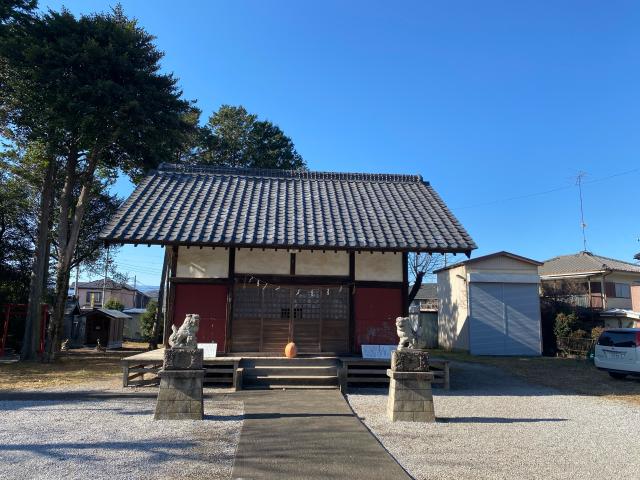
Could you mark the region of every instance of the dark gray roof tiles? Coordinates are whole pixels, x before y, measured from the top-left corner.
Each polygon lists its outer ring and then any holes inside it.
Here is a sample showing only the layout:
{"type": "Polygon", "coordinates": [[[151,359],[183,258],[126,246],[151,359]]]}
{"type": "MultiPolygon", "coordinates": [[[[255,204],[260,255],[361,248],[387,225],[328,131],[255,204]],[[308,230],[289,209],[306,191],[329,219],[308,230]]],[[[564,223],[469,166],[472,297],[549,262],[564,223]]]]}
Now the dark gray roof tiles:
{"type": "Polygon", "coordinates": [[[449,252],[469,252],[477,246],[431,186],[416,175],[374,174],[243,169],[220,167],[188,167],[165,165],[142,181],[101,233],[101,239],[113,243],[178,244],[209,246],[245,246],[299,248],[356,249],[449,252]]]}

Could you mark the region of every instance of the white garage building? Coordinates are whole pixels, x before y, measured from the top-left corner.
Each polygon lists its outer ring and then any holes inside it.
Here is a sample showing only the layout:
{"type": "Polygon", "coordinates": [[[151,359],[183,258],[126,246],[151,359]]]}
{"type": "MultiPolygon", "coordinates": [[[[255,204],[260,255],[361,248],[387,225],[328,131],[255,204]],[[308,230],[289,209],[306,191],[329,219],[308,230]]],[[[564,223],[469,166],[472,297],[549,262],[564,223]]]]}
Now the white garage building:
{"type": "Polygon", "coordinates": [[[540,262],[503,251],[461,262],[436,271],[437,276],[439,311],[438,315],[439,347],[450,350],[464,350],[476,355],[540,355],[542,350],[541,335],[538,267],[540,262]]]}

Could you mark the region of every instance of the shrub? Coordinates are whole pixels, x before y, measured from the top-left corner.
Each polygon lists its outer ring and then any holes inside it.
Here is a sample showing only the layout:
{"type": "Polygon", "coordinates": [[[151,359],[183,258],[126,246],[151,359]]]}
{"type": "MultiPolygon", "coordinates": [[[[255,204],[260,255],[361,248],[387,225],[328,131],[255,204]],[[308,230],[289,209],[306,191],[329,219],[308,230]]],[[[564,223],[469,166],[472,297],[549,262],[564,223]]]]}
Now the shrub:
{"type": "Polygon", "coordinates": [[[591,331],[591,337],[593,340],[597,340],[604,330],[604,327],[596,326],[591,331]]]}
{"type": "Polygon", "coordinates": [[[108,309],[121,311],[124,310],[125,306],[118,300],[114,298],[111,298],[105,303],[104,308],[108,309]]]}
{"type": "Polygon", "coordinates": [[[578,329],[573,331],[568,335],[568,337],[574,339],[584,339],[589,337],[589,335],[586,330],[578,329]]]}
{"type": "MultiPolygon", "coordinates": [[[[150,300],[147,306],[146,312],[142,315],[141,322],[141,328],[144,339],[150,342],[153,330],[153,325],[156,317],[157,307],[157,302],[154,300],[150,300]]],[[[158,336],[162,335],[163,326],[161,321],[158,327],[158,336]]]]}
{"type": "Polygon", "coordinates": [[[578,324],[578,319],[575,313],[566,314],[564,313],[558,313],[555,319],[554,326],[553,330],[556,338],[560,338],[569,337],[572,331],[577,328],[578,324]]]}

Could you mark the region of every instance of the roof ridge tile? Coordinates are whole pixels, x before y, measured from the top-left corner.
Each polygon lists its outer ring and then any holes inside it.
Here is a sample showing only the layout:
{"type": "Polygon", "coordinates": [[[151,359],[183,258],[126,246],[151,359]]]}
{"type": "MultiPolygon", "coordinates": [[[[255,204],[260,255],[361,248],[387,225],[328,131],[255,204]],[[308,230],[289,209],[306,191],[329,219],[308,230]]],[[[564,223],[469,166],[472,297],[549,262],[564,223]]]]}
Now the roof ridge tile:
{"type": "Polygon", "coordinates": [[[198,165],[184,165],[178,164],[162,163],[158,168],[157,172],[164,173],[189,173],[200,174],[229,175],[285,178],[311,180],[367,181],[372,182],[382,182],[405,183],[424,182],[422,175],[412,174],[374,173],[342,172],[314,171],[306,170],[294,170],[259,168],[198,165]]]}

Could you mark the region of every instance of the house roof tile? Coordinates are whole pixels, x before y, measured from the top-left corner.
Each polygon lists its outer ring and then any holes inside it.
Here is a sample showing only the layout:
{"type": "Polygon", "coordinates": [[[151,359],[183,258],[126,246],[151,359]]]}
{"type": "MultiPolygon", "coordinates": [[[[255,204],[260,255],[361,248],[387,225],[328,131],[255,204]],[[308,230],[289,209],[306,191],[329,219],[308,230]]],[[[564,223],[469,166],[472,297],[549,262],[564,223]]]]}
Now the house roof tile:
{"type": "Polygon", "coordinates": [[[634,273],[640,274],[640,265],[610,258],[596,255],[590,252],[583,251],[575,254],[559,256],[546,260],[539,269],[540,276],[551,276],[555,275],[562,276],[592,272],[614,271],[634,273]]]}

